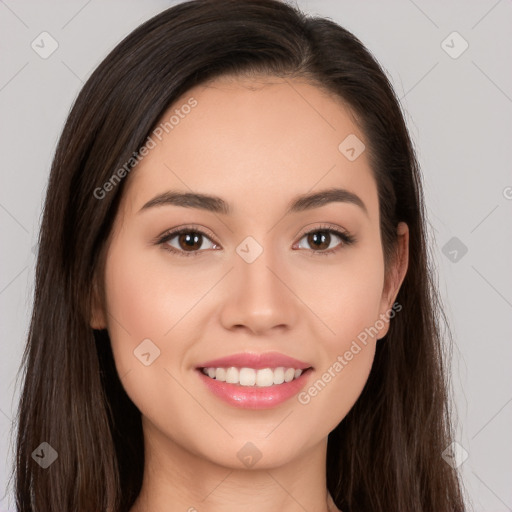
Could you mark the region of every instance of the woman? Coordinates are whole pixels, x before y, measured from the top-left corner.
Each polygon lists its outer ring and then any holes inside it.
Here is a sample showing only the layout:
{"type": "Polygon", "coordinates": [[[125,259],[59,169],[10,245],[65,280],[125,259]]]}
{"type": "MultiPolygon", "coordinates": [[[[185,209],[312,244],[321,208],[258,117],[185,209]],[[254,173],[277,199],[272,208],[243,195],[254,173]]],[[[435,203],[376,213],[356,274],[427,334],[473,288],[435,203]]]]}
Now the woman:
{"type": "Polygon", "coordinates": [[[442,317],[427,257],[425,218],[418,165],[396,96],[378,63],[352,34],[329,20],[308,17],[285,3],[273,0],[197,0],[172,7],[137,28],[108,55],[84,86],[67,120],[52,167],[40,237],[33,316],[23,364],[26,373],[20,405],[15,474],[18,511],[277,511],[462,511],[464,506],[458,474],[440,456],[453,440],[439,322],[442,317]]]}

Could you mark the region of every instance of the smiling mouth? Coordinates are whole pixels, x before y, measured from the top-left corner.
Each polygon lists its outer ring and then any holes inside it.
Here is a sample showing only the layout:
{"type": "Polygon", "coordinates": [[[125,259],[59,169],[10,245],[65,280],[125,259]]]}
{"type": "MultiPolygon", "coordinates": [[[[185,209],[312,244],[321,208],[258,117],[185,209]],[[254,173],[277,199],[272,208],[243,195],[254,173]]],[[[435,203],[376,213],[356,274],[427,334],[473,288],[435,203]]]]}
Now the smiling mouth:
{"type": "Polygon", "coordinates": [[[257,369],[246,367],[237,368],[239,367],[207,367],[199,368],[200,371],[211,379],[244,387],[258,387],[262,388],[291,382],[297,379],[303,374],[312,368],[301,369],[290,367],[282,367],[257,369]]]}

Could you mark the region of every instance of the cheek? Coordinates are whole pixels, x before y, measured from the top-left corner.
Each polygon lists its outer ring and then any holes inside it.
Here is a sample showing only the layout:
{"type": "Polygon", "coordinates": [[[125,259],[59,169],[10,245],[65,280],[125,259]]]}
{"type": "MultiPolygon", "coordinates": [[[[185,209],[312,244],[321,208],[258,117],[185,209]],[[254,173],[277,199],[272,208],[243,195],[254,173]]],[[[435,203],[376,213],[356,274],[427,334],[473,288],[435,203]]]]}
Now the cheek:
{"type": "Polygon", "coordinates": [[[132,343],[138,344],[145,338],[164,341],[169,338],[169,333],[199,299],[204,290],[190,285],[191,277],[185,267],[172,267],[163,254],[156,251],[148,258],[147,249],[138,250],[120,245],[111,249],[106,267],[106,284],[107,306],[110,314],[109,331],[120,335],[112,337],[125,340],[129,338],[132,343]]]}
{"type": "MultiPolygon", "coordinates": [[[[325,432],[331,431],[350,410],[360,395],[367,381],[373,362],[379,330],[379,312],[384,276],[384,264],[379,246],[368,245],[365,249],[347,251],[336,264],[327,266],[320,261],[314,276],[307,280],[301,277],[300,284],[301,292],[319,320],[317,332],[318,348],[321,355],[321,361],[315,372],[315,378],[310,384],[298,397],[299,403],[309,411],[309,418],[322,417],[325,422],[325,432]]],[[[311,429],[315,422],[311,420],[311,429]]]]}
{"type": "Polygon", "coordinates": [[[164,396],[166,405],[178,406],[178,399],[186,403],[187,398],[177,380],[172,377],[179,374],[178,367],[186,353],[188,336],[181,331],[185,322],[179,323],[204,292],[187,286],[191,278],[185,272],[175,269],[171,272],[164,255],[157,253],[155,258],[149,257],[147,249],[136,248],[120,239],[116,244],[112,244],[106,261],[105,280],[108,330],[116,368],[125,391],[143,415],[150,417],[158,416],[163,422],[173,423],[172,415],[161,411],[164,396]]]}
{"type": "Polygon", "coordinates": [[[323,341],[323,345],[329,354],[347,350],[353,340],[361,333],[374,326],[379,317],[384,277],[384,266],[381,252],[378,247],[369,246],[361,249],[350,248],[335,261],[324,263],[329,257],[318,256],[314,268],[309,263],[309,273],[299,269],[296,275],[297,295],[302,298],[310,310],[318,320],[318,334],[323,341]]]}
{"type": "Polygon", "coordinates": [[[304,416],[307,427],[314,430],[319,418],[322,418],[322,434],[326,435],[338,425],[351,409],[359,397],[366,383],[372,367],[379,330],[375,327],[378,320],[383,278],[384,274],[382,262],[377,251],[366,254],[359,252],[352,257],[345,260],[345,265],[340,265],[336,271],[322,271],[315,274],[315,291],[309,294],[308,301],[316,307],[315,312],[324,325],[319,326],[317,338],[321,360],[310,383],[298,396],[298,402],[304,409],[304,416]]]}
{"type": "Polygon", "coordinates": [[[348,350],[340,351],[331,358],[328,363],[315,373],[315,377],[304,390],[299,393],[298,398],[304,420],[304,425],[307,430],[316,431],[320,430],[319,437],[327,436],[348,414],[358,399],[367,381],[373,362],[375,351],[375,342],[370,342],[365,345],[356,341],[348,350]],[[319,426],[319,418],[321,418],[321,422],[319,426]]]}

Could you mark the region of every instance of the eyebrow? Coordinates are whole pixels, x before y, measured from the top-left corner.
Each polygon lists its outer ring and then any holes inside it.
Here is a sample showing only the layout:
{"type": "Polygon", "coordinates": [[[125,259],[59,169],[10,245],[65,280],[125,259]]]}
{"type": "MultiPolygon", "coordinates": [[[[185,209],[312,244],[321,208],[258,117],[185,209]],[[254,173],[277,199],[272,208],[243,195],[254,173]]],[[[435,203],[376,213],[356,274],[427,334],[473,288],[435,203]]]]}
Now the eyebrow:
{"type": "MultiPolygon", "coordinates": [[[[230,205],[226,201],[219,197],[206,194],[194,193],[185,193],[171,190],[158,195],[145,203],[139,211],[139,213],[153,207],[168,205],[173,205],[188,208],[195,208],[221,214],[230,215],[231,211],[230,205]]],[[[288,205],[286,214],[295,213],[317,208],[333,202],[338,202],[354,204],[359,207],[368,215],[368,211],[365,204],[359,196],[354,193],[342,188],[331,188],[322,191],[300,195],[293,199],[288,205]]]]}

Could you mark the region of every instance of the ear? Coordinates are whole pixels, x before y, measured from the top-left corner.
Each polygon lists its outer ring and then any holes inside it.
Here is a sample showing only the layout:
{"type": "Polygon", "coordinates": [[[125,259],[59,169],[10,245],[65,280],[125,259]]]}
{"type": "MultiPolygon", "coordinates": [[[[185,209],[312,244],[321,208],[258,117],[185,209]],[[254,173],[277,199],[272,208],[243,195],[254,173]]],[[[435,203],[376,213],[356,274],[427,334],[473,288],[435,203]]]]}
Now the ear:
{"type": "Polygon", "coordinates": [[[96,275],[93,281],[91,301],[91,310],[90,325],[92,329],[101,330],[107,328],[105,311],[103,303],[102,296],[100,292],[97,280],[96,275]]]}
{"type": "MultiPolygon", "coordinates": [[[[385,319],[383,328],[379,330],[378,339],[380,339],[386,335],[389,329],[389,325],[390,311],[394,314],[394,310],[393,306],[408,269],[409,253],[409,230],[406,223],[400,222],[397,227],[397,249],[389,268],[386,276],[381,299],[380,312],[380,320],[385,319]]],[[[403,308],[397,306],[396,312],[403,308]]]]}

